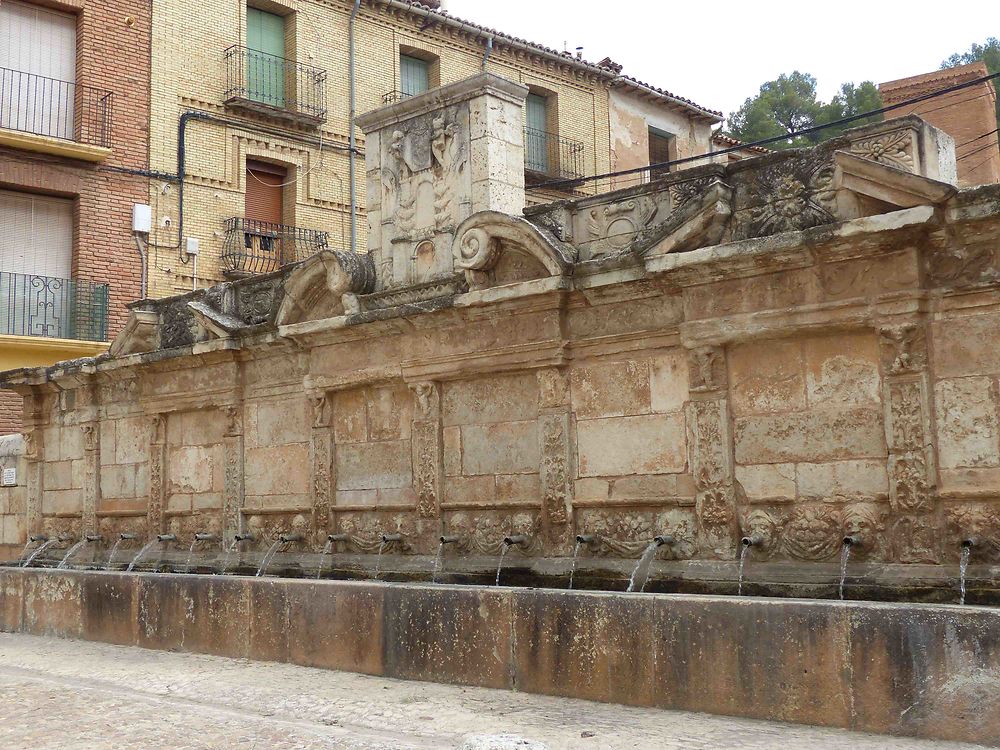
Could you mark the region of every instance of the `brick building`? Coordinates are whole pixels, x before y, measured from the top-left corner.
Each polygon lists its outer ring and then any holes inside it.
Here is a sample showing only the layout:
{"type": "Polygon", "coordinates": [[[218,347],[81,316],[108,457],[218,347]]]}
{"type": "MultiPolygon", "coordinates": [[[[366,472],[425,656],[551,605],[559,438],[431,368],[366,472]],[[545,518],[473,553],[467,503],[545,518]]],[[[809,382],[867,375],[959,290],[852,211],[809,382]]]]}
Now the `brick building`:
{"type": "MultiPolygon", "coordinates": [[[[140,296],[140,259],[132,234],[132,204],[147,202],[148,178],[144,176],[148,161],[150,8],[143,0],[48,0],[42,5],[6,0],[0,4],[0,225],[5,229],[0,235],[0,370],[46,364],[100,352],[123,325],[127,315],[125,304],[140,296]]],[[[19,430],[22,401],[11,393],[0,394],[0,434],[19,430]]]]}
{"type": "Polygon", "coordinates": [[[483,69],[530,87],[524,116],[525,164],[528,204],[610,190],[612,183],[549,186],[545,184],[645,164],[661,158],[710,152],[711,125],[721,120],[720,113],[621,75],[621,67],[609,60],[594,64],[570,53],[555,51],[451,16],[433,4],[393,0],[341,0],[206,0],[196,4],[156,0],[153,11],[151,169],[166,173],[178,173],[178,143],[183,144],[183,198],[175,180],[152,180],[149,191],[154,220],[149,238],[150,296],[176,294],[242,274],[267,272],[326,247],[364,251],[367,241],[363,135],[356,129],[355,181],[356,231],[351,231],[351,79],[354,72],[354,111],[359,114],[469,76],[483,69]]]}
{"type": "MultiPolygon", "coordinates": [[[[963,186],[973,186],[1000,182],[1000,148],[998,142],[996,107],[997,92],[991,80],[895,111],[892,116],[915,113],[952,136],[955,140],[959,182],[963,186]]],[[[990,74],[984,62],[978,62],[879,84],[879,88],[885,104],[890,105],[945,88],[981,78],[990,74]]]]}

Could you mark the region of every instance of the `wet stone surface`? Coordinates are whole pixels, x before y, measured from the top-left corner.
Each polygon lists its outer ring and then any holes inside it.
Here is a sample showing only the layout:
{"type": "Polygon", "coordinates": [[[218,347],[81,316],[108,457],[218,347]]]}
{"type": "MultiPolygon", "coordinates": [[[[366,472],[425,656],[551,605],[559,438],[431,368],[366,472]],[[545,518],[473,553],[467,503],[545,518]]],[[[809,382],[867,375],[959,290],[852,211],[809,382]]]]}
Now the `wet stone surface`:
{"type": "Polygon", "coordinates": [[[0,748],[76,748],[128,750],[142,748],[213,749],[220,748],[371,750],[405,750],[429,748],[483,750],[555,750],[649,748],[697,750],[726,747],[757,748],[947,749],[971,748],[975,745],[893,738],[792,725],[626,707],[492,690],[401,681],[287,665],[201,655],[181,654],[24,635],[0,634],[0,748]]]}

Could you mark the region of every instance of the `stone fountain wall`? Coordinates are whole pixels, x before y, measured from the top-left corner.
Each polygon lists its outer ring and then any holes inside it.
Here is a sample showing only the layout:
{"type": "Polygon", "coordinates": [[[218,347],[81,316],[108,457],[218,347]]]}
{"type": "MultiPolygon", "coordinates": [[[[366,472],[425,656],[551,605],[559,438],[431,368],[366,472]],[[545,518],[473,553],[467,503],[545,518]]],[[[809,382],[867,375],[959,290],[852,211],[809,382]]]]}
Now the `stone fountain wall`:
{"type": "Polygon", "coordinates": [[[980,536],[974,563],[1000,560],[1000,294],[1000,188],[956,191],[952,141],[915,117],[867,126],[819,147],[689,170],[638,188],[528,209],[522,216],[520,125],[524,87],[485,75],[367,114],[371,252],[361,257],[326,251],[280,272],[133,307],[132,319],[107,356],[3,375],[3,384],[26,397],[24,501],[16,513],[21,533],[175,533],[184,547],[196,531],[254,533],[259,550],[288,530],[305,535],[296,551],[321,550],[330,532],[348,535],[341,552],[375,553],[385,532],[402,533],[396,555],[433,555],[440,533],[460,535],[458,556],[496,555],[505,534],[526,534],[530,543],[510,552],[512,560],[568,556],[578,532],[600,535],[582,554],[592,564],[636,558],[651,537],[666,532],[677,540],[662,556],[679,561],[734,560],[742,534],[760,534],[756,557],[800,570],[836,559],[844,533],[863,536],[855,561],[953,567],[965,536],[980,536]]]}

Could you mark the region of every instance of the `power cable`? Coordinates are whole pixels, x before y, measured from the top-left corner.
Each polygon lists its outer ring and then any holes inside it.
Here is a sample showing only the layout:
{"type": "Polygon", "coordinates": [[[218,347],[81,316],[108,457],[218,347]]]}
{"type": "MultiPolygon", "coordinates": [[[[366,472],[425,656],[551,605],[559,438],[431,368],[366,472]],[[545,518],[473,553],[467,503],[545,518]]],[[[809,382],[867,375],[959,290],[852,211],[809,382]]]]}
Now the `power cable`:
{"type": "Polygon", "coordinates": [[[829,128],[850,124],[874,116],[906,107],[957,91],[976,86],[1000,77],[1000,73],[992,74],[951,86],[877,109],[800,130],[792,133],[775,136],[715,151],[653,164],[641,167],[573,179],[563,179],[544,182],[534,186],[536,188],[561,187],[579,185],[588,182],[641,173],[651,170],[667,168],[708,158],[746,150],[755,147],[786,141],[791,138],[823,131],[829,128]]]}

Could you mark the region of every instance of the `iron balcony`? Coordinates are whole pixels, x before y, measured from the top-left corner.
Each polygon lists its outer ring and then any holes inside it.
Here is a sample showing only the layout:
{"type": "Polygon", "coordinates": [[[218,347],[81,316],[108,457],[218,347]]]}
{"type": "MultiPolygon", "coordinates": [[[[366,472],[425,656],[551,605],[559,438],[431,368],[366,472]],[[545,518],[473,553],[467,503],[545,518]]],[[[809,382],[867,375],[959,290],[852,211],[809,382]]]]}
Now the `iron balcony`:
{"type": "Polygon", "coordinates": [[[225,105],[233,109],[260,114],[305,125],[318,125],[327,119],[326,85],[327,73],[321,69],[235,44],[224,51],[227,74],[227,85],[224,97],[225,105]]]}
{"type": "Polygon", "coordinates": [[[560,136],[558,134],[525,127],[524,132],[525,170],[531,177],[545,179],[549,178],[574,180],[584,177],[584,146],[582,142],[560,136]]]}
{"type": "Polygon", "coordinates": [[[111,127],[113,107],[113,94],[108,91],[67,81],[63,81],[7,68],[0,68],[0,128],[12,130],[105,148],[111,148],[111,127]]]}
{"type": "Polygon", "coordinates": [[[226,234],[222,260],[224,271],[231,274],[264,274],[277,270],[283,266],[302,260],[327,247],[329,243],[328,233],[320,231],[248,219],[240,217],[226,219],[226,234]]]}
{"type": "Polygon", "coordinates": [[[108,339],[109,285],[86,281],[65,279],[40,275],[0,272],[0,333],[5,335],[46,337],[101,342],[108,339]]]}

